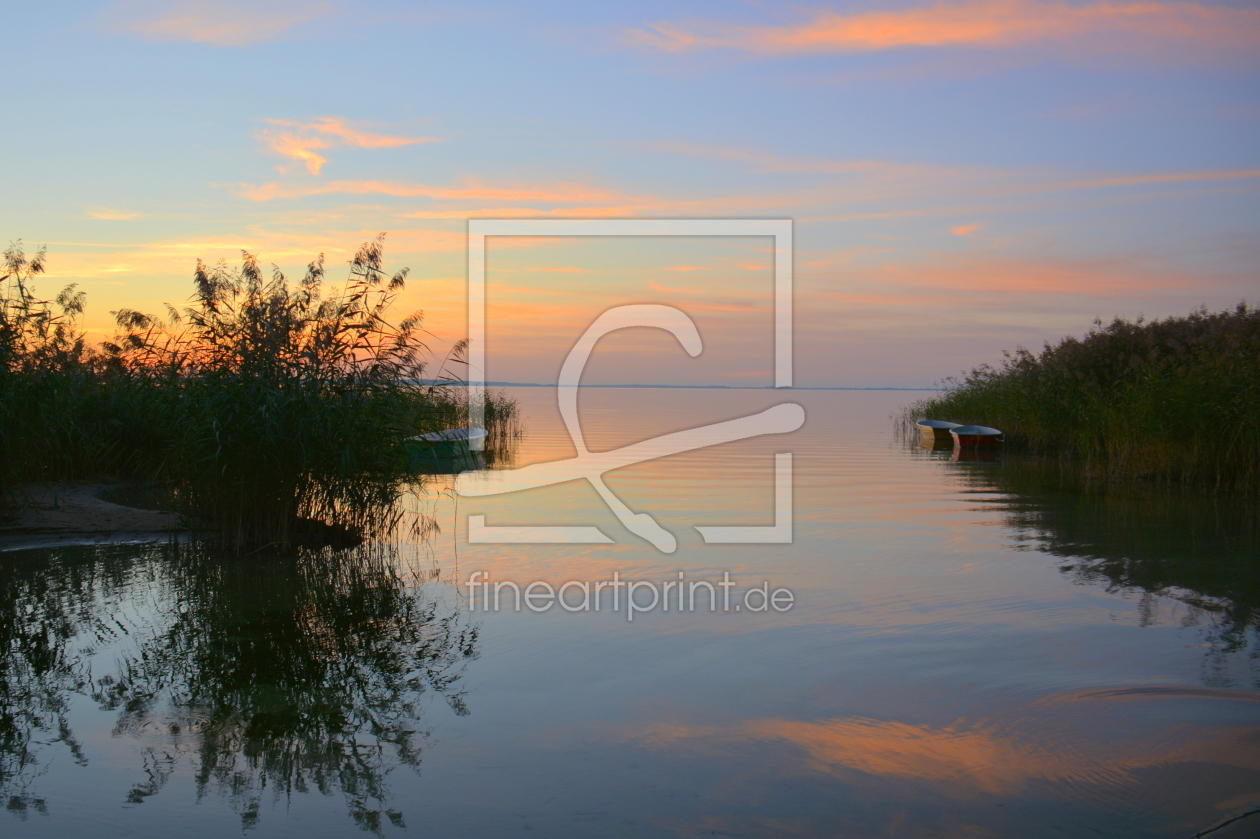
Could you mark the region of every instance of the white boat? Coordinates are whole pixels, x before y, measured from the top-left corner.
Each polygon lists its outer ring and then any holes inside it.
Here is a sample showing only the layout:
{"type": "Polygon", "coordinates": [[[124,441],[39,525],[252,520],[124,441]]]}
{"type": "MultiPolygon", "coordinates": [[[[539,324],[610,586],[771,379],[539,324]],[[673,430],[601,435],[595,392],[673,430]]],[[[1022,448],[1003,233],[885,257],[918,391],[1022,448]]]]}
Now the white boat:
{"type": "Polygon", "coordinates": [[[487,434],[486,429],[479,427],[450,428],[442,431],[432,432],[408,438],[407,445],[413,456],[427,459],[456,457],[474,451],[479,451],[483,448],[487,434]]]}

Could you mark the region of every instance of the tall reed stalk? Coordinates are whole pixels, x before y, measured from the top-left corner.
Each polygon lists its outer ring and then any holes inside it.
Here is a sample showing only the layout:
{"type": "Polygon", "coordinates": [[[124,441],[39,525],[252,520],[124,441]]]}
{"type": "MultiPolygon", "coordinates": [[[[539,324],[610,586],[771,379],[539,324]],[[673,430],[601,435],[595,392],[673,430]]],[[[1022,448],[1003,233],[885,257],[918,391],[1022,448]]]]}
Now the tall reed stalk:
{"type": "Polygon", "coordinates": [[[6,501],[20,482],[48,475],[66,466],[75,433],[74,428],[78,399],[86,383],[85,344],[75,324],[84,307],[84,294],[70,284],[52,302],[36,296],[32,280],[45,271],[45,249],[28,256],[19,240],[5,250],[0,268],[0,502],[6,501]]]}

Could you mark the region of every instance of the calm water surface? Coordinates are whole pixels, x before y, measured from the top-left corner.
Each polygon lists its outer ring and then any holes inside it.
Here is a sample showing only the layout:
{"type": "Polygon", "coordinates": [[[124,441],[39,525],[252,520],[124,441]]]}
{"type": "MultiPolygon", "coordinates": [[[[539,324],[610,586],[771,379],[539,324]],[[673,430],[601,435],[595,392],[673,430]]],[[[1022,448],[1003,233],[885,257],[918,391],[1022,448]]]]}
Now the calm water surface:
{"type": "MultiPolygon", "coordinates": [[[[1120,496],[1079,493],[1059,471],[1036,462],[967,463],[896,440],[889,417],[914,393],[584,390],[582,423],[593,450],[748,414],[790,398],[806,407],[806,426],[793,434],[725,444],[617,470],[606,482],[633,510],[648,513],[678,537],[678,551],[666,555],[624,530],[589,484],[578,481],[491,498],[455,497],[446,478],[430,480],[410,502],[416,528],[397,545],[284,559],[224,560],[189,545],[24,551],[0,555],[0,791],[9,806],[0,823],[3,836],[356,835],[506,836],[1189,837],[1260,807],[1260,592],[1256,505],[1149,491],[1120,496]],[[529,611],[470,609],[460,585],[475,572],[512,582],[703,580],[790,589],[796,600],[788,611],[708,611],[656,610],[629,618],[604,598],[600,612],[529,611]],[[793,452],[794,543],[706,546],[695,525],[772,525],[774,453],[793,452]],[[468,544],[468,515],[493,526],[596,525],[615,545],[468,544]]],[[[517,389],[529,427],[517,465],[573,455],[550,389],[517,389]]],[[[1226,824],[1211,837],[1258,835],[1258,815],[1226,824]]]]}

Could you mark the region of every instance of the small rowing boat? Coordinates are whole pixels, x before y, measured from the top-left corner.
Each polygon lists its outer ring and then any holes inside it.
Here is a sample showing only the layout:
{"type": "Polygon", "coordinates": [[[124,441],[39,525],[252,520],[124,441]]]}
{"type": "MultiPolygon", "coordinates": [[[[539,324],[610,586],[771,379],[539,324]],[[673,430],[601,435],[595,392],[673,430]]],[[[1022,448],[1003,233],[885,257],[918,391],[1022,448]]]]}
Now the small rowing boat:
{"type": "Polygon", "coordinates": [[[487,433],[484,428],[475,427],[449,429],[418,435],[407,439],[407,447],[414,456],[445,458],[454,457],[483,449],[487,433]]]}
{"type": "Polygon", "coordinates": [[[1002,441],[1002,434],[1000,430],[989,427],[975,425],[955,426],[950,431],[956,446],[960,448],[988,448],[997,447],[1002,441]]]}
{"type": "Polygon", "coordinates": [[[922,419],[916,422],[922,441],[947,441],[951,439],[950,430],[959,426],[959,424],[946,421],[922,419]]]}

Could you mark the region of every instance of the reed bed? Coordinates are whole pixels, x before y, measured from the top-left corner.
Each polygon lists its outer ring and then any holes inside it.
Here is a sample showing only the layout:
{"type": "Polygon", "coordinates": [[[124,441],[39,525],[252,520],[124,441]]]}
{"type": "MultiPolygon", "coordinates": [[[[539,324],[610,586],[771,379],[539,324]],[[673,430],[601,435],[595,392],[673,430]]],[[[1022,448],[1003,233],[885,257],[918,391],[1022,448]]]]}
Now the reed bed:
{"type": "MultiPolygon", "coordinates": [[[[197,264],[190,305],[159,317],[128,309],[115,312],[118,336],[97,348],[87,348],[75,326],[84,301],[72,286],[51,302],[36,299],[29,280],[43,270],[43,252],[28,260],[16,244],[6,255],[7,278],[0,291],[0,491],[25,482],[105,475],[143,480],[164,486],[176,504],[232,551],[291,550],[298,544],[349,541],[387,531],[396,523],[398,498],[413,479],[405,438],[456,424],[468,416],[466,392],[444,368],[435,379],[426,379],[430,357],[418,312],[395,322],[390,316],[406,281],[406,269],[390,275],[383,269],[383,240],[379,237],[357,250],[346,283],[326,291],[324,257],[311,262],[301,280],[292,283],[277,268],[265,273],[255,257],[245,252],[241,266],[197,264]]],[[[486,413],[495,441],[515,433],[515,405],[501,396],[491,396],[486,413]]],[[[459,362],[460,347],[448,361],[459,362]]]]}
{"type": "Polygon", "coordinates": [[[1036,354],[1023,348],[1007,354],[998,368],[984,364],[959,379],[946,380],[944,394],[912,404],[902,417],[907,424],[924,417],[993,426],[1002,429],[1010,446],[1080,462],[1089,475],[1108,480],[1133,478],[1255,492],[1260,485],[1260,310],[1243,303],[1231,310],[1210,313],[1204,307],[1186,316],[1151,321],[1118,319],[1104,325],[1100,320],[1084,338],[1068,337],[1036,354]]]}

